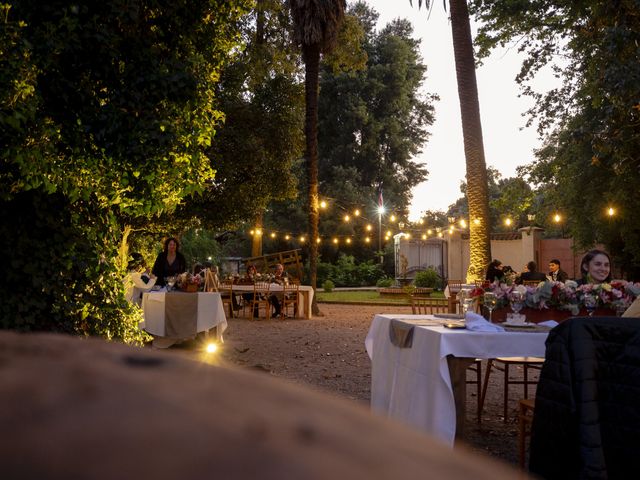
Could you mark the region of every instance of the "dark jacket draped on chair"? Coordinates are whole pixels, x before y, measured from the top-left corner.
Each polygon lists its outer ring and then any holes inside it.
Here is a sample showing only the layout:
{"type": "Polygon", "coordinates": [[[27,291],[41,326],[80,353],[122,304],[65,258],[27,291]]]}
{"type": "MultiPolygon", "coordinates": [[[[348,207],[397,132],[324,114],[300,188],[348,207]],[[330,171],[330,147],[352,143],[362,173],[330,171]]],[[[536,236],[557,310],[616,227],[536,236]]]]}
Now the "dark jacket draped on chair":
{"type": "Polygon", "coordinates": [[[546,354],[537,389],[530,450],[530,471],[548,479],[581,479],[628,478],[629,472],[635,471],[640,459],[640,318],[579,317],[567,320],[551,331],[546,343],[546,354]]]}

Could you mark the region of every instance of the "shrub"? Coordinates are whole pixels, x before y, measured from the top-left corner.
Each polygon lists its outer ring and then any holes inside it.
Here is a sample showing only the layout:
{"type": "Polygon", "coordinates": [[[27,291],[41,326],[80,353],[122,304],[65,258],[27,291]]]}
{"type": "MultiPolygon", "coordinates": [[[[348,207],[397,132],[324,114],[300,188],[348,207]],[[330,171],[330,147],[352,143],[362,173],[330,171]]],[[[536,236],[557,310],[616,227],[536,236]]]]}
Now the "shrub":
{"type": "Polygon", "coordinates": [[[380,265],[372,260],[356,264],[354,257],[349,255],[341,255],[335,265],[321,262],[318,264],[317,275],[318,284],[322,284],[325,280],[330,280],[337,286],[343,287],[352,286],[365,286],[374,285],[379,278],[384,277],[384,273],[380,265]]]}
{"type": "Polygon", "coordinates": [[[438,289],[442,288],[442,280],[436,271],[431,268],[416,273],[414,281],[414,285],[417,287],[424,287],[438,289]]]}
{"type": "Polygon", "coordinates": [[[379,279],[376,283],[376,287],[386,288],[390,287],[395,283],[394,279],[386,277],[379,279]]]}
{"type": "Polygon", "coordinates": [[[335,284],[330,280],[326,280],[322,285],[325,292],[330,292],[335,288],[335,284]]]}

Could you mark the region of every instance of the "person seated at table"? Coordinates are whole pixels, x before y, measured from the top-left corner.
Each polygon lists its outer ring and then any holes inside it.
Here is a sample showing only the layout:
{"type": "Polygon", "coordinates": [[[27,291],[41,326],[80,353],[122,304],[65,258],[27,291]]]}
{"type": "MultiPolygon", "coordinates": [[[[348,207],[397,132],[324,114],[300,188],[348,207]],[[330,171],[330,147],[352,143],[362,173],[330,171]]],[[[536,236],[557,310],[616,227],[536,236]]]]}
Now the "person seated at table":
{"type": "Polygon", "coordinates": [[[594,249],[585,254],[581,261],[581,278],[577,281],[578,285],[589,284],[597,284],[609,282],[611,279],[611,261],[609,255],[605,252],[598,249],[594,249]]]}
{"type": "MultiPolygon", "coordinates": [[[[248,264],[246,268],[245,274],[243,278],[241,279],[243,284],[252,284],[255,282],[257,275],[257,270],[256,266],[252,264],[248,264]]],[[[253,293],[249,292],[243,292],[242,295],[243,303],[247,305],[251,304],[253,300],[253,293]]],[[[254,308],[253,316],[256,318],[259,316],[259,310],[257,304],[254,308]]]]}
{"type": "MultiPolygon", "coordinates": [[[[288,275],[284,268],[282,264],[278,263],[275,267],[273,282],[280,285],[284,285],[288,284],[288,275]]],[[[277,292],[271,294],[269,298],[270,302],[274,308],[274,316],[281,316],[281,301],[283,297],[283,292],[277,292]]]]}
{"type": "Polygon", "coordinates": [[[154,263],[152,272],[157,278],[157,284],[163,287],[166,283],[166,278],[186,272],[186,261],[184,255],[179,252],[179,241],[174,237],[169,237],[164,243],[163,251],[159,253],[154,263]]]}
{"type": "Polygon", "coordinates": [[[551,281],[565,282],[569,278],[567,273],[561,269],[560,265],[560,261],[556,259],[552,259],[549,263],[549,272],[547,278],[551,281]]]}
{"type": "Polygon", "coordinates": [[[125,297],[130,302],[140,306],[142,299],[142,294],[150,290],[156,283],[157,278],[148,271],[144,258],[140,253],[135,252],[131,254],[131,259],[128,263],[128,273],[125,279],[126,290],[125,297]]]}
{"type": "Polygon", "coordinates": [[[488,266],[486,274],[485,279],[493,283],[496,279],[502,281],[504,275],[503,270],[502,262],[498,259],[494,259],[488,266]]]}
{"type": "Polygon", "coordinates": [[[545,274],[541,272],[537,271],[537,264],[533,261],[531,261],[526,264],[525,269],[516,279],[516,284],[523,284],[524,281],[546,281],[547,279],[545,274]]]}

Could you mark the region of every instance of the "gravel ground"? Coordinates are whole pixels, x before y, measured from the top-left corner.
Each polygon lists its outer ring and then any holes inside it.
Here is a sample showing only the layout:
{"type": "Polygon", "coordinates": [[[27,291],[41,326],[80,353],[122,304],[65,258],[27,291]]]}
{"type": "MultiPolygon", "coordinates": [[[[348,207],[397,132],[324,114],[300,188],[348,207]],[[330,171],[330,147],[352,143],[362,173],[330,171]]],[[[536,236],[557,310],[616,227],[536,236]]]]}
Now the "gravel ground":
{"type": "MultiPolygon", "coordinates": [[[[364,341],[372,319],[376,313],[408,313],[408,307],[319,304],[323,315],[312,319],[256,320],[245,318],[230,319],[221,354],[221,361],[243,367],[250,368],[368,406],[370,399],[371,364],[364,347],[364,341]]],[[[512,464],[517,464],[517,423],[516,400],[522,397],[522,386],[512,386],[509,418],[505,424],[502,414],[502,373],[495,370],[491,376],[481,426],[476,423],[476,387],[469,385],[467,395],[466,441],[474,450],[483,452],[512,464]]]]}

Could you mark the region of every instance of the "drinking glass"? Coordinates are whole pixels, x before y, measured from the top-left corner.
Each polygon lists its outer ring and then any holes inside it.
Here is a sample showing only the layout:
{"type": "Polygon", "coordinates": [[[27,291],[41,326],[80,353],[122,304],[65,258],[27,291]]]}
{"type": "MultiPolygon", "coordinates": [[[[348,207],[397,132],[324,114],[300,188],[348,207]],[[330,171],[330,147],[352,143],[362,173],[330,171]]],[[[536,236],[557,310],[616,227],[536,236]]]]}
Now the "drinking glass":
{"type": "Polygon", "coordinates": [[[471,289],[461,289],[458,294],[460,301],[461,309],[461,313],[465,316],[468,311],[472,307],[474,300],[471,294],[471,289]]]}
{"type": "Polygon", "coordinates": [[[497,305],[497,299],[496,295],[492,292],[485,292],[483,297],[484,301],[484,305],[489,311],[489,320],[491,323],[492,319],[492,311],[497,305]]]}
{"type": "Polygon", "coordinates": [[[176,277],[174,276],[170,276],[165,278],[165,282],[167,286],[167,291],[169,291],[173,290],[173,288],[176,282],[176,277]]]}
{"type": "Polygon", "coordinates": [[[523,292],[515,290],[510,293],[509,297],[510,303],[511,308],[516,315],[518,315],[520,310],[523,308],[524,296],[523,292]]]}
{"type": "Polygon", "coordinates": [[[597,304],[597,299],[594,295],[589,293],[585,293],[583,299],[584,304],[585,308],[587,311],[589,316],[593,316],[594,311],[595,312],[597,304]]]}

